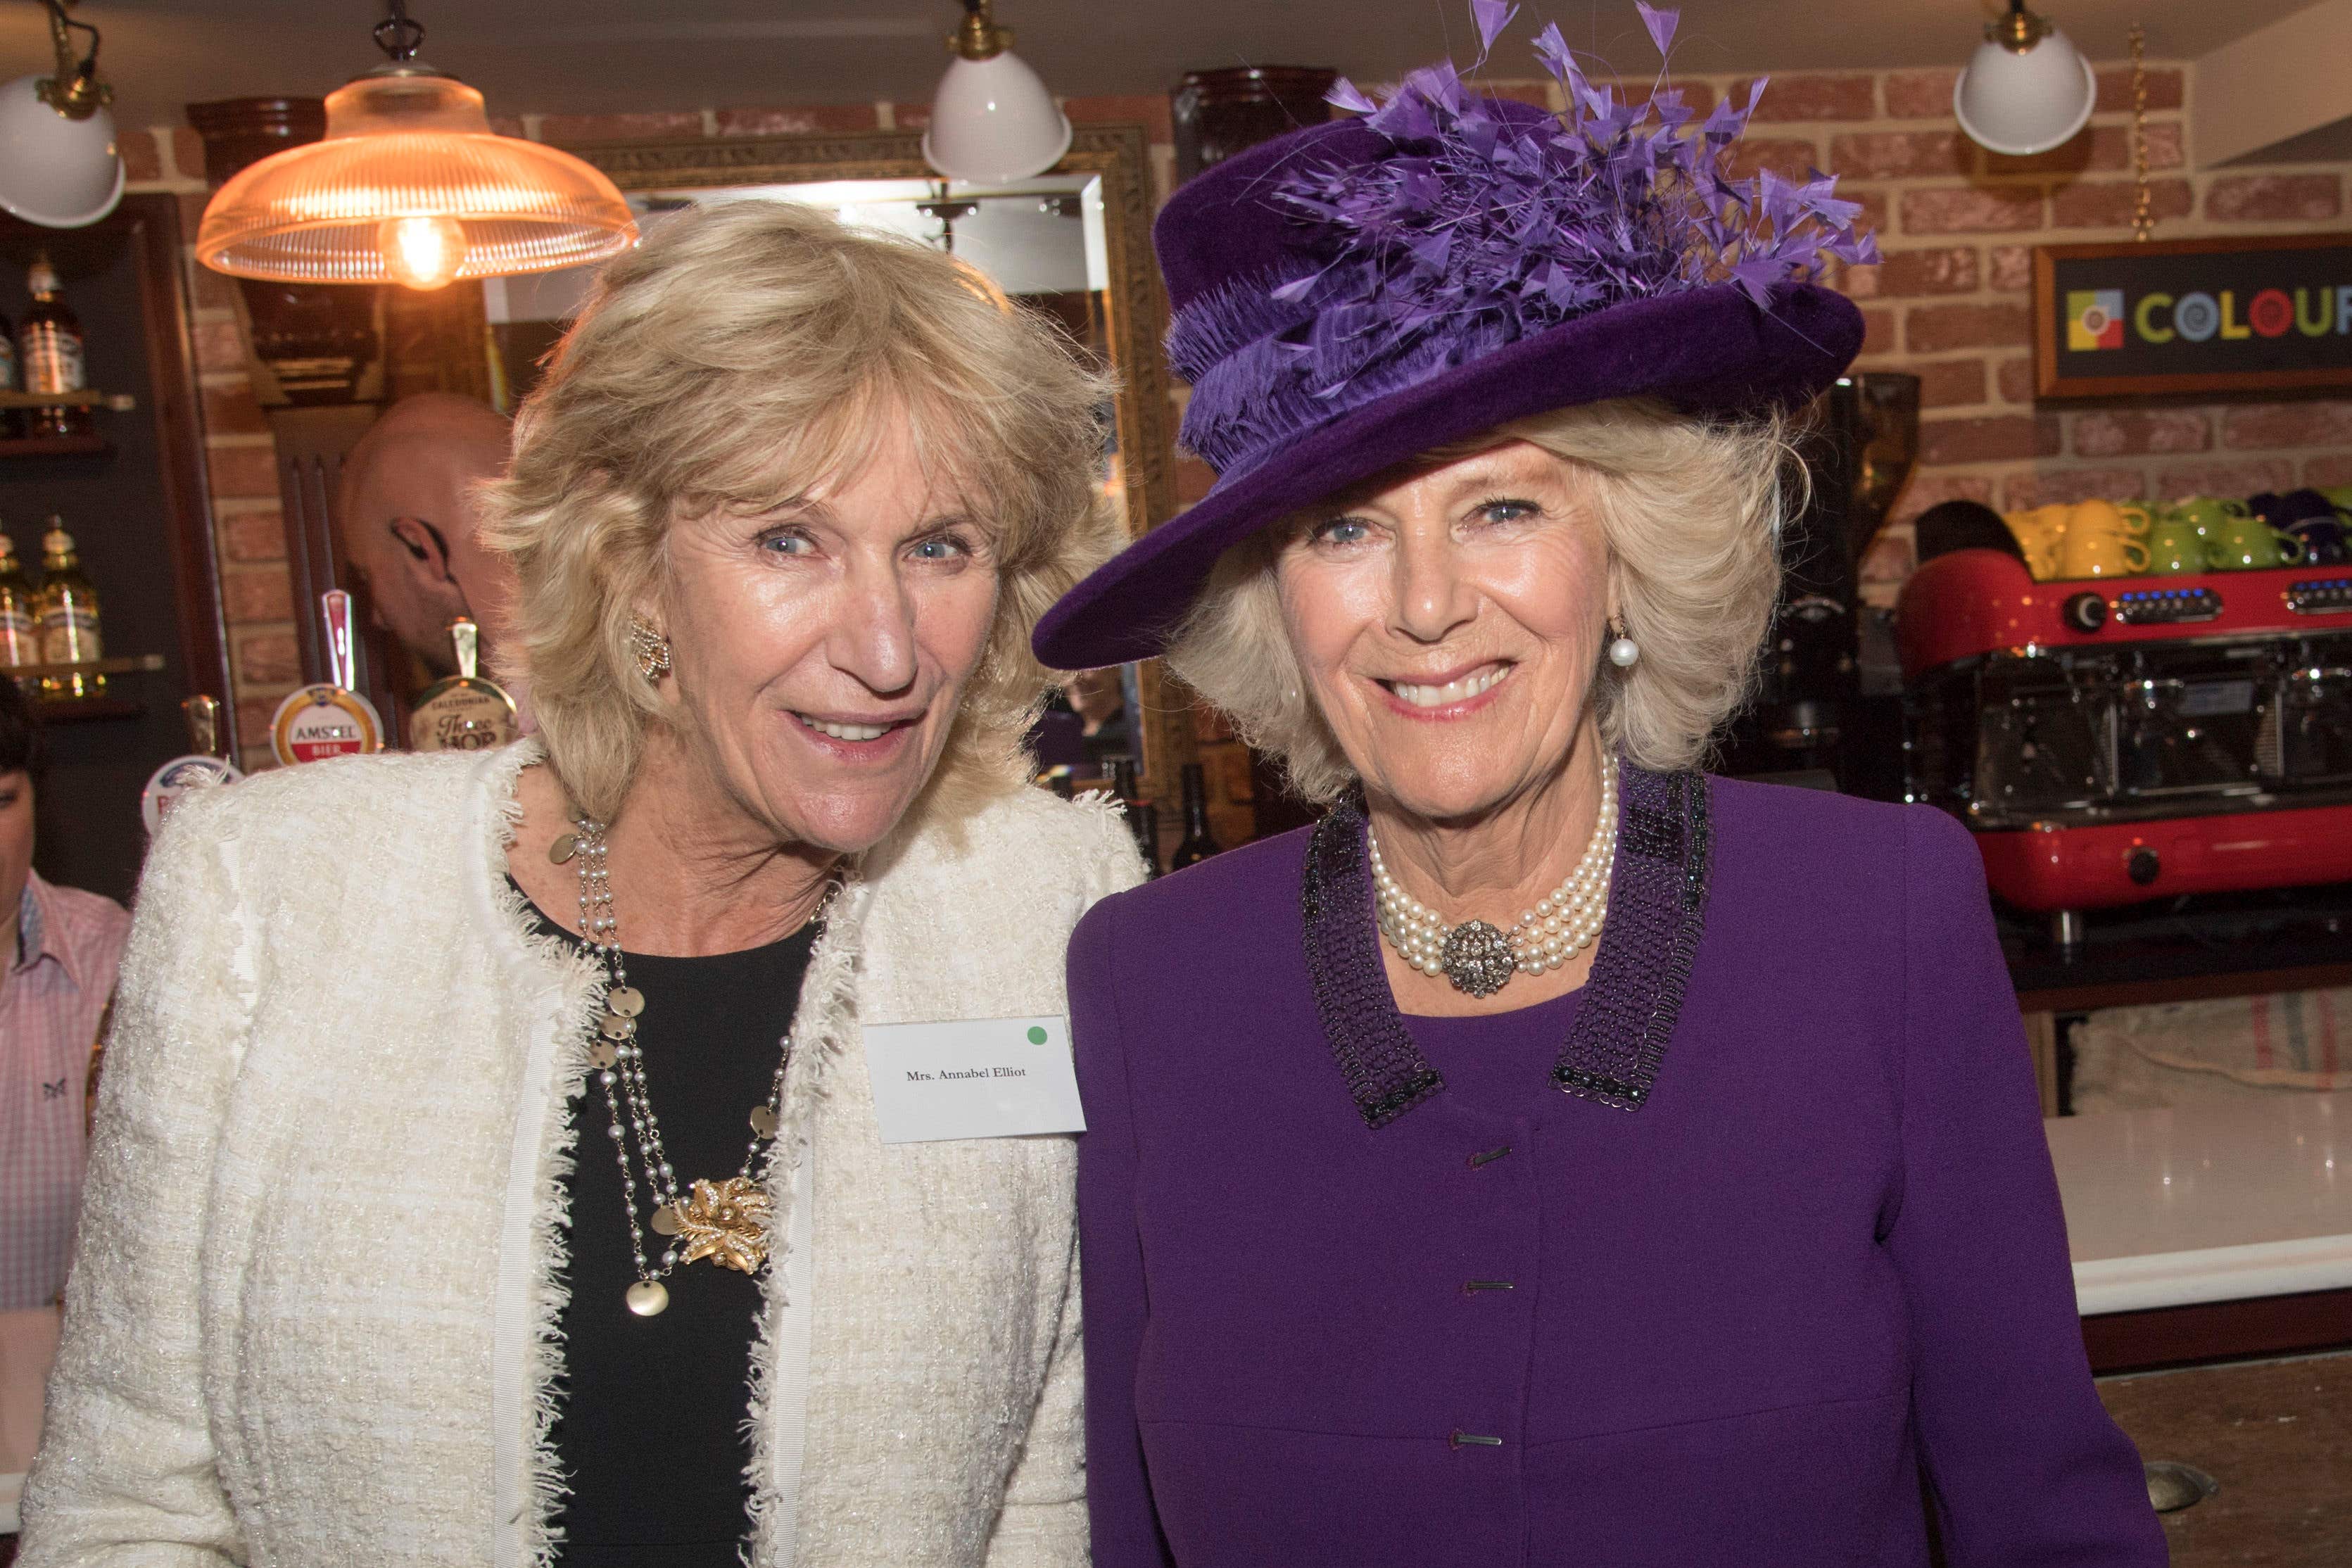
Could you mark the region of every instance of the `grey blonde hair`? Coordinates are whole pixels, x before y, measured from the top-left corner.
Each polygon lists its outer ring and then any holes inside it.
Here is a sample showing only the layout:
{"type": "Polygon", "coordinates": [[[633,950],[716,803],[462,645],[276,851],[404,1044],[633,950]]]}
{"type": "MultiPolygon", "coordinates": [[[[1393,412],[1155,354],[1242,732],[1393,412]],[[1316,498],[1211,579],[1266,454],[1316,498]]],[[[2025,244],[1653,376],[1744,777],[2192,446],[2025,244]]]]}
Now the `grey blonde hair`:
{"type": "MultiPolygon", "coordinates": [[[[1748,697],[1779,587],[1778,536],[1792,495],[1789,423],[1777,415],[1739,421],[1695,419],[1651,400],[1621,400],[1566,408],[1503,426],[1477,439],[1427,454],[1438,461],[1462,457],[1512,440],[1524,440],[1573,465],[1587,479],[1586,495],[1607,547],[1612,599],[1642,657],[1630,671],[1600,660],[1593,694],[1602,739],[1639,765],[1662,771],[1690,767],[1703,761],[1714,731],[1748,697]]],[[[1354,784],[1355,773],[1312,700],[1285,626],[1275,568],[1282,548],[1316,513],[1312,508],[1226,551],[1167,651],[1172,670],[1231,718],[1246,740],[1279,759],[1297,793],[1318,804],[1334,801],[1354,784]]]]}
{"type": "Polygon", "coordinates": [[[618,812],[663,705],[638,669],[629,637],[633,608],[661,597],[670,523],[726,510],[757,516],[819,481],[855,470],[898,416],[908,418],[924,467],[954,481],[992,540],[999,590],[996,617],[926,797],[927,807],[956,813],[1022,779],[1021,742],[1048,679],[1029,651],[1030,629],[1057,597],[1118,546],[1118,528],[1097,487],[1106,381],[1082,367],[1051,325],[1004,298],[950,257],[913,242],[856,230],[801,204],[738,198],[674,215],[607,268],[518,418],[508,475],[484,489],[487,538],[511,558],[519,576],[516,640],[549,762],[581,810],[608,820],[618,812]]]}

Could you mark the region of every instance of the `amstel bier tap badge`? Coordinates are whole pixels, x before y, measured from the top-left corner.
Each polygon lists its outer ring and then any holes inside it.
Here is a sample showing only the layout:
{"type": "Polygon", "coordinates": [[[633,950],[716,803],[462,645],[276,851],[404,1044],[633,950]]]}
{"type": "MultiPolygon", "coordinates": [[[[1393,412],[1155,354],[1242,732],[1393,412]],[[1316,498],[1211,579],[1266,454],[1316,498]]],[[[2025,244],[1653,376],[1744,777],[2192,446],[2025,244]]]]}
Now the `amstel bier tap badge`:
{"type": "Polygon", "coordinates": [[[469,618],[457,617],[449,625],[457,674],[433,683],[418,699],[409,719],[409,745],[417,752],[493,749],[509,743],[518,732],[516,708],[512,698],[499,685],[478,674],[478,627],[469,618]]]}
{"type": "Polygon", "coordinates": [[[356,690],[355,660],[352,637],[350,595],[337,588],[321,595],[327,656],[333,680],[299,689],[281,701],[271,724],[272,744],[279,763],[289,765],[379,752],[383,745],[383,724],[371,702],[356,690]]]}

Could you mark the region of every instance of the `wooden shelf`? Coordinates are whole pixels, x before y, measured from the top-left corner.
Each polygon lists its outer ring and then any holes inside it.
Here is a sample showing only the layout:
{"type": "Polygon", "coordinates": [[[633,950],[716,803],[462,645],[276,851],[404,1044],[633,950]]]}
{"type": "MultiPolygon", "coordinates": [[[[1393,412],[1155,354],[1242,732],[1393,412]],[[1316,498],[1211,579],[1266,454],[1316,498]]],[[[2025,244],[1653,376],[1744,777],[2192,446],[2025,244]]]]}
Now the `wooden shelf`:
{"type": "Polygon", "coordinates": [[[103,437],[92,436],[0,438],[0,458],[19,458],[102,456],[110,451],[110,444],[103,437]]]}
{"type": "Polygon", "coordinates": [[[115,412],[129,412],[137,409],[136,398],[129,395],[106,393],[96,389],[84,388],[74,392],[61,394],[13,391],[0,392],[0,409],[20,409],[61,406],[101,408],[115,412]]]}
{"type": "Polygon", "coordinates": [[[157,653],[106,658],[84,662],[16,666],[5,671],[21,682],[48,677],[61,677],[78,674],[110,676],[161,673],[166,667],[164,657],[157,653]]]}
{"type": "Polygon", "coordinates": [[[146,704],[136,700],[108,696],[87,698],[37,698],[32,705],[46,723],[69,722],[139,718],[147,711],[146,704]]]}

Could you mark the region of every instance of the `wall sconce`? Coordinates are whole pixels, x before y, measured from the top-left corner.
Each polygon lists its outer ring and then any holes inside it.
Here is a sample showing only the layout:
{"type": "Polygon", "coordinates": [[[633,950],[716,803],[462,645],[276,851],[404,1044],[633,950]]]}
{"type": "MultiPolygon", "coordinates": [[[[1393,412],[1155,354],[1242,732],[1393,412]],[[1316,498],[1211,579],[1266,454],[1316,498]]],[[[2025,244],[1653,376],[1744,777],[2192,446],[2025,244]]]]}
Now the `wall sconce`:
{"type": "Polygon", "coordinates": [[[0,86],[0,207],[14,216],[50,227],[76,227],[96,222],[112,211],[121,196],[125,176],[110,113],[112,88],[97,79],[100,36],[96,27],[68,18],[68,0],[45,0],[57,61],[55,77],[23,76],[0,86]],[[69,30],[89,35],[88,52],[77,61],[69,30]]]}
{"type": "Polygon", "coordinates": [[[325,139],[261,159],[226,181],[207,205],[197,239],[197,258],[215,270],[239,277],[292,282],[373,284],[391,281],[423,291],[455,280],[547,271],[600,261],[634,245],[638,232],[625,202],[611,181],[587,163],[550,146],[491,132],[480,93],[415,58],[425,30],[406,16],[405,0],[389,0],[387,17],[372,34],[389,61],[327,96],[325,139]]]}
{"type": "Polygon", "coordinates": [[[971,184],[998,184],[1030,178],[1051,167],[1066,151],[1074,136],[1070,124],[1036,73],[1010,50],[1013,32],[993,23],[991,0],[964,0],[964,21],[947,40],[955,58],[936,90],[922,145],[926,161],[943,176],[971,184]]]}
{"type": "Polygon", "coordinates": [[[1990,152],[2008,155],[2028,155],[2052,150],[2071,139],[2086,123],[2095,100],[2096,82],[2091,68],[2063,32],[2026,8],[2023,0],[2011,0],[2008,13],[1985,26],[1985,38],[1955,84],[1954,110],[1963,132],[1990,152]]]}

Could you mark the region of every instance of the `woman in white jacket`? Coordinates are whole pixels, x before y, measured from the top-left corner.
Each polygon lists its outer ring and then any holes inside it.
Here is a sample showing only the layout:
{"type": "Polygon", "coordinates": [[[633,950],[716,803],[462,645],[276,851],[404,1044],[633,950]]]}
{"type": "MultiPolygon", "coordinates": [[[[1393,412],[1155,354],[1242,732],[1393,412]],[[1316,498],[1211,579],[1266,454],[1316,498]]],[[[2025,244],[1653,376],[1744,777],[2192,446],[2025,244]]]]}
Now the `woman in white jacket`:
{"type": "Polygon", "coordinates": [[[1065,936],[1090,901],[1139,878],[1132,844],[1109,812],[1022,787],[1019,739],[1045,678],[1027,652],[1031,625],[1112,542],[1093,484],[1097,384],[1025,311],[1001,310],[943,257],[788,205],[742,201],[674,216],[614,265],[520,420],[511,472],[487,495],[496,537],[513,558],[540,738],[494,753],[350,760],[262,776],[181,807],[153,847],[129,948],[44,1446],[26,1491],[23,1564],[662,1564],[1080,1565],[1087,1558],[1069,1138],[880,1142],[866,1051],[875,1025],[1060,1015],[1065,936]]]}

